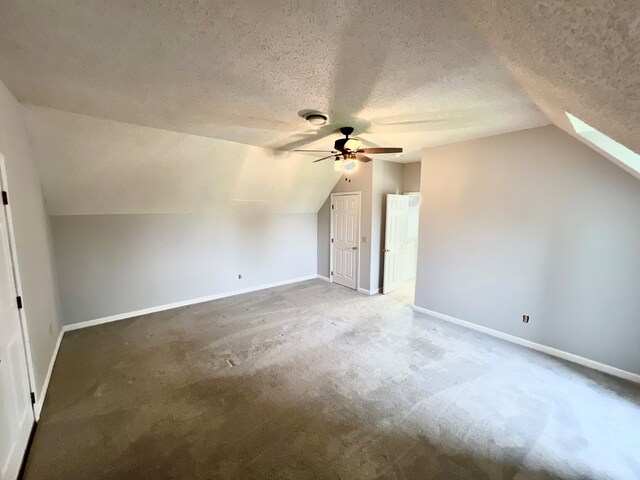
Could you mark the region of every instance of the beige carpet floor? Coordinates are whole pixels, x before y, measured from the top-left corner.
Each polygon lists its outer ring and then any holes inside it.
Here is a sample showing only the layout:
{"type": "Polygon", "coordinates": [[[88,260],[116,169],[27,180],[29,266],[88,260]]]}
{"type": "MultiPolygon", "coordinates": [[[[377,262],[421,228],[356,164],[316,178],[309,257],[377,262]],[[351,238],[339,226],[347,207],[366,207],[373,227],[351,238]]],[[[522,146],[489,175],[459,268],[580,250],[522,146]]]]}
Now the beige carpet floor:
{"type": "Polygon", "coordinates": [[[27,480],[56,479],[523,479],[535,478],[610,479],[640,479],[640,387],[417,313],[394,299],[381,295],[370,297],[318,280],[314,280],[71,332],[65,335],[26,467],[27,480]]]}

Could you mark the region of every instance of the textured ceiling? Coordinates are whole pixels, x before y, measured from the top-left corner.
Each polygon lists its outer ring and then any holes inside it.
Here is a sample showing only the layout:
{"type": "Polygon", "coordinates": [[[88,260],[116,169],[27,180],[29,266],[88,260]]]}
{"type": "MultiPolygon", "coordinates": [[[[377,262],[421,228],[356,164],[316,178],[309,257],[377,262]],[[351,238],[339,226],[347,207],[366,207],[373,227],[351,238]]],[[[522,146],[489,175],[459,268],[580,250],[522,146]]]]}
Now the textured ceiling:
{"type": "Polygon", "coordinates": [[[39,107],[25,107],[25,118],[49,213],[55,215],[110,214],[141,214],[229,213],[247,210],[280,213],[300,213],[317,212],[340,176],[333,169],[332,162],[311,163],[306,156],[275,151],[227,141],[128,124],[39,107]]]}
{"type": "Polygon", "coordinates": [[[573,134],[563,112],[568,111],[626,145],[640,152],[640,11],[638,0],[577,1],[489,0],[310,0],[200,1],[0,0],[0,78],[22,103],[48,108],[27,107],[27,121],[51,213],[176,213],[229,210],[245,204],[280,211],[315,211],[337,179],[328,162],[312,165],[309,157],[282,153],[297,148],[331,148],[338,126],[352,125],[366,146],[403,146],[406,153],[393,161],[418,161],[421,148],[553,123],[573,134]],[[312,129],[298,114],[313,108],[329,114],[331,125],[312,129]]]}
{"type": "Polygon", "coordinates": [[[226,1],[124,1],[78,0],[36,1],[0,0],[0,77],[21,102],[131,123],[277,149],[331,147],[336,126],[353,125],[359,137],[374,145],[404,146],[404,161],[419,160],[418,150],[424,147],[547,124],[547,120],[487,44],[457,2],[449,0],[226,1]],[[310,128],[297,114],[304,109],[317,109],[330,114],[331,126],[319,130],[310,128]]]}
{"type": "Polygon", "coordinates": [[[635,151],[640,153],[640,2],[636,0],[579,1],[539,0],[463,0],[465,11],[492,48],[539,107],[553,123],[572,134],[574,133],[563,112],[567,111],[635,151]]]}

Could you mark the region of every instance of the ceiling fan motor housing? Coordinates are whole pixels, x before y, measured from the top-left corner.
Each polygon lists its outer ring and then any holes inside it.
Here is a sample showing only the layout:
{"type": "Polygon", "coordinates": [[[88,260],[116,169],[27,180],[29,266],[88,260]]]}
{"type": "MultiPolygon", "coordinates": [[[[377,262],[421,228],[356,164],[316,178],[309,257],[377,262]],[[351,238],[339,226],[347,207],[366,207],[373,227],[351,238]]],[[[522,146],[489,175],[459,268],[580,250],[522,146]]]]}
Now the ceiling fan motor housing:
{"type": "Polygon", "coordinates": [[[358,139],[354,138],[343,138],[345,139],[340,139],[335,142],[334,146],[335,150],[342,152],[354,152],[360,148],[361,143],[358,139]]]}
{"type": "Polygon", "coordinates": [[[344,149],[345,143],[350,139],[345,138],[341,138],[341,139],[336,140],[334,144],[334,149],[341,152],[345,150],[344,149]]]}
{"type": "MultiPolygon", "coordinates": [[[[334,146],[334,150],[330,152],[325,151],[332,154],[313,161],[316,163],[333,157],[338,160],[342,157],[345,161],[350,160],[357,160],[361,162],[368,162],[372,160],[366,154],[381,154],[398,153],[402,152],[402,148],[398,147],[386,147],[362,148],[362,142],[356,138],[349,137],[355,130],[351,127],[341,127],[340,131],[345,137],[335,141],[334,146]]],[[[295,150],[306,152],[317,152],[317,150],[295,150]]]]}
{"type": "Polygon", "coordinates": [[[351,127],[341,127],[340,131],[346,138],[339,139],[335,141],[334,145],[334,149],[340,152],[351,151],[357,150],[360,146],[361,142],[354,138],[348,138],[353,133],[354,129],[351,127]]]}

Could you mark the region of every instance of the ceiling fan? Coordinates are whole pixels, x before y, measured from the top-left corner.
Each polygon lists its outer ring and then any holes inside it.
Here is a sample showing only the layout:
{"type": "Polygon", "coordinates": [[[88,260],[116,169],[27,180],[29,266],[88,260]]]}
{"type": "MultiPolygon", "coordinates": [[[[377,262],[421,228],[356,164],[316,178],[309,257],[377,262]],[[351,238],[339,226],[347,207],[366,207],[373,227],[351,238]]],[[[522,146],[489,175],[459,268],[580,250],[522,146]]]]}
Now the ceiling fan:
{"type": "Polygon", "coordinates": [[[389,147],[361,148],[362,143],[358,139],[349,137],[355,129],[351,127],[343,127],[339,130],[345,137],[335,141],[334,146],[334,150],[329,151],[319,150],[294,150],[297,152],[307,152],[330,153],[332,154],[313,161],[313,163],[319,162],[331,158],[338,160],[342,157],[346,160],[350,160],[354,159],[363,162],[368,162],[373,160],[366,155],[375,154],[381,154],[402,153],[403,149],[399,147],[389,147]]]}

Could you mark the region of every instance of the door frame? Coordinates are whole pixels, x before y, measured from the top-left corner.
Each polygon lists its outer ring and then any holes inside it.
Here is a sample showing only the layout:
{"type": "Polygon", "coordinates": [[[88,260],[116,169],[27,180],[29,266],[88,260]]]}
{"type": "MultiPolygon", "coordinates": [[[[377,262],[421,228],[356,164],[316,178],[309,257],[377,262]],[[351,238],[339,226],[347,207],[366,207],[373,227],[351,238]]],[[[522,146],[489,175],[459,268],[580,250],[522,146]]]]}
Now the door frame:
{"type": "MultiPolygon", "coordinates": [[[[7,231],[9,243],[10,257],[12,266],[14,286],[17,295],[24,298],[21,286],[22,284],[19,264],[17,256],[17,250],[14,232],[14,225],[11,207],[11,197],[8,186],[6,167],[6,163],[4,155],[0,151],[0,189],[7,192],[9,199],[8,205],[0,204],[4,209],[7,222],[7,231]]],[[[37,391],[35,389],[36,384],[31,347],[29,340],[28,329],[25,312],[25,308],[18,309],[23,345],[26,358],[28,377],[28,381],[32,394],[37,391]]],[[[32,403],[32,408],[34,415],[34,422],[37,416],[34,403],[32,403]]]]}
{"type": "Polygon", "coordinates": [[[361,191],[355,191],[351,192],[330,193],[330,203],[331,207],[330,212],[330,221],[329,244],[330,248],[329,281],[333,283],[334,250],[334,245],[332,241],[333,237],[334,197],[350,195],[357,195],[358,199],[358,238],[357,243],[358,251],[357,255],[356,278],[356,286],[355,290],[359,292],[360,282],[361,250],[361,222],[362,216],[361,212],[362,206],[362,196],[361,191]]]}

